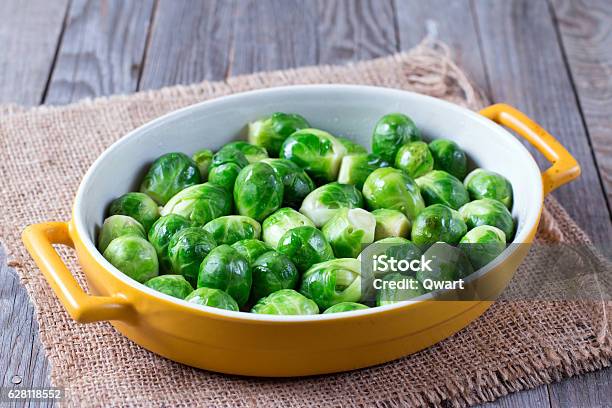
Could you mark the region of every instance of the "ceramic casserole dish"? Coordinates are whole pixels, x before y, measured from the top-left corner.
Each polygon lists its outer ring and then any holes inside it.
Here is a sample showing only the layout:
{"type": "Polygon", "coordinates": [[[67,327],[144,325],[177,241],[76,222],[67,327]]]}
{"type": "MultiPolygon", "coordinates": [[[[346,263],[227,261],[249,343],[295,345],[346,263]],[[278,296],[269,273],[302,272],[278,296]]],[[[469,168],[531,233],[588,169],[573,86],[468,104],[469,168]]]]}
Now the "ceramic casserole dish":
{"type": "Polygon", "coordinates": [[[346,136],[369,147],[373,126],[379,117],[390,112],[403,112],[412,117],[427,139],[444,137],[456,141],[471,159],[470,167],[482,167],[502,174],[512,183],[514,191],[513,215],[517,225],[514,243],[529,244],[534,238],[546,194],[579,176],[579,166],[572,156],[549,134],[526,116],[508,105],[493,105],[477,113],[438,99],[404,91],[366,86],[316,85],[274,88],[233,95],[198,104],[167,114],[131,132],[109,147],[94,163],[83,178],[74,202],[72,218],[69,222],[51,222],[29,226],[23,233],[24,243],[52,288],[72,318],[79,322],[109,321],[121,333],[144,348],[168,358],[188,365],[224,373],[258,376],[298,376],[336,372],[369,366],[392,360],[425,348],[459,331],[483,313],[506,286],[526,254],[528,245],[512,245],[492,263],[471,275],[466,281],[467,291],[427,295],[418,300],[345,313],[308,316],[279,316],[242,313],[196,305],[159,293],[131,279],[112,266],[96,249],[95,241],[109,202],[127,191],[133,191],[150,163],[165,152],[180,151],[190,155],[202,147],[217,150],[225,144],[244,135],[244,124],[277,111],[296,112],[306,117],[313,126],[346,136]],[[75,249],[88,283],[89,294],[82,289],[53,248],[54,244],[68,245],[75,249]],[[518,139],[501,125],[510,128],[534,145],[553,165],[541,173],[534,159],[518,139]]]}

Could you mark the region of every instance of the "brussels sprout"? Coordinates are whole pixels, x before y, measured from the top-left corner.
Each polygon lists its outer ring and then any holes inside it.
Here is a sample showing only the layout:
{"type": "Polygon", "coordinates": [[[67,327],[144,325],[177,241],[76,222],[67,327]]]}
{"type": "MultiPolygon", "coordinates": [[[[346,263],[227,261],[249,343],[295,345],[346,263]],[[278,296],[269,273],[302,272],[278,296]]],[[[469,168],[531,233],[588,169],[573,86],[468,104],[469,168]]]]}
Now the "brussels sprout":
{"type": "Polygon", "coordinates": [[[228,145],[226,145],[213,155],[212,161],[210,167],[210,169],[217,167],[223,164],[230,163],[234,163],[241,168],[246,167],[249,163],[247,158],[245,154],[240,150],[232,147],[228,145]]]}
{"type": "Polygon", "coordinates": [[[376,306],[382,306],[410,300],[426,293],[419,281],[413,277],[402,274],[398,272],[394,272],[386,275],[382,278],[379,289],[376,294],[376,306]]]}
{"type": "Polygon", "coordinates": [[[272,293],[282,289],[293,289],[297,284],[299,276],[297,268],[287,256],[275,251],[270,251],[258,257],[252,266],[253,282],[252,287],[251,298],[254,302],[272,293]]]}
{"type": "Polygon", "coordinates": [[[494,172],[478,168],[469,173],[464,180],[464,184],[472,200],[476,200],[486,198],[497,200],[501,202],[509,209],[512,207],[513,195],[513,191],[512,186],[508,180],[503,176],[494,172]]]}
{"type": "Polygon", "coordinates": [[[300,130],[294,133],[286,139],[282,146],[279,157],[290,160],[305,170],[315,181],[324,182],[329,182],[336,180],[341,160],[346,153],[346,149],[334,136],[324,131],[310,128],[300,130]]]}
{"type": "Polygon", "coordinates": [[[430,260],[428,268],[419,269],[416,273],[417,280],[423,284],[425,290],[430,290],[427,280],[431,282],[442,282],[455,281],[466,277],[475,271],[466,255],[459,249],[444,242],[435,242],[423,255],[426,260],[430,260]]]}
{"type": "Polygon", "coordinates": [[[368,244],[373,242],[375,233],[376,221],[373,215],[362,209],[358,208],[354,209],[342,208],[323,226],[322,231],[324,236],[332,247],[335,256],[339,258],[356,258],[361,251],[363,244],[368,244]]]}
{"type": "Polygon", "coordinates": [[[255,145],[244,141],[236,141],[228,144],[223,147],[223,149],[234,149],[240,151],[246,158],[249,164],[257,162],[262,160],[268,158],[268,152],[264,147],[255,145]]]}
{"type": "Polygon", "coordinates": [[[287,231],[280,239],[277,246],[277,251],[287,256],[296,266],[301,273],[317,263],[329,260],[334,258],[333,251],[330,245],[326,240],[321,231],[311,226],[302,226],[287,231]]]}
{"type": "Polygon", "coordinates": [[[276,112],[269,117],[267,117],[248,124],[248,140],[252,144],[266,148],[269,154],[277,158],[284,140],[296,131],[310,127],[309,123],[301,116],[297,114],[276,112]]]}
{"type": "Polygon", "coordinates": [[[150,279],[144,283],[144,285],[164,294],[181,299],[185,299],[193,290],[193,288],[189,282],[181,275],[162,275],[150,279]]]}
{"type": "Polygon", "coordinates": [[[230,192],[232,192],[234,187],[235,181],[242,168],[235,163],[231,163],[222,164],[216,167],[211,166],[208,178],[208,181],[213,184],[224,188],[230,192]]]}
{"type": "Polygon", "coordinates": [[[386,115],[379,119],[374,129],[372,139],[372,153],[379,155],[385,162],[393,163],[400,147],[409,142],[417,141],[421,140],[421,135],[419,130],[411,119],[406,115],[399,113],[392,113],[386,115]]]}
{"type": "Polygon", "coordinates": [[[416,182],[420,189],[421,193],[426,205],[441,204],[445,205],[456,210],[469,201],[469,196],[467,191],[460,180],[445,171],[439,170],[434,170],[417,179],[416,182]]]}
{"type": "Polygon", "coordinates": [[[411,237],[413,242],[420,246],[426,247],[433,244],[438,241],[442,241],[452,245],[456,245],[467,231],[466,225],[459,213],[455,210],[441,204],[435,204],[425,208],[417,217],[412,226],[411,237]]]}
{"type": "Polygon", "coordinates": [[[262,225],[263,229],[263,241],[271,247],[275,249],[281,237],[288,231],[294,228],[302,226],[308,226],[315,227],[314,223],[306,216],[290,208],[281,208],[265,219],[262,225]]]}
{"type": "Polygon", "coordinates": [[[352,302],[342,302],[334,305],[326,309],[323,313],[324,314],[340,313],[358,310],[369,309],[369,307],[363,304],[352,302]]]}
{"type": "Polygon", "coordinates": [[[231,194],[223,188],[209,182],[189,187],[172,197],[162,209],[160,214],[163,216],[174,214],[180,215],[191,221],[196,226],[203,225],[212,220],[221,216],[229,215],[232,207],[232,201],[231,194]]]}
{"type": "Polygon", "coordinates": [[[233,311],[239,311],[239,307],[235,300],[228,294],[222,290],[204,287],[195,290],[185,298],[186,301],[200,305],[233,311]]]}
{"type": "Polygon", "coordinates": [[[100,252],[104,252],[110,242],[119,236],[132,235],[138,236],[142,238],[146,238],[146,234],[144,229],[140,223],[131,217],[122,215],[114,215],[105,219],[105,220],[101,228],[98,239],[98,248],[100,252]]]}
{"type": "Polygon", "coordinates": [[[384,249],[384,253],[389,258],[393,258],[399,260],[412,260],[421,258],[422,253],[418,246],[411,241],[407,239],[399,237],[389,237],[375,242],[374,245],[380,249],[384,249]]]}
{"type": "MultiPolygon", "coordinates": [[[[410,261],[421,258],[422,252],[414,243],[407,239],[399,237],[388,237],[375,242],[364,250],[358,257],[363,263],[367,270],[362,270],[362,273],[368,273],[376,277],[381,277],[391,272],[396,271],[397,265],[393,266],[390,262],[394,260],[398,261],[403,260],[410,261]],[[384,255],[387,258],[380,258],[384,255]]],[[[413,271],[399,271],[408,275],[413,271]]]]}
{"type": "Polygon", "coordinates": [[[392,209],[400,211],[412,222],[425,206],[421,194],[417,185],[407,174],[400,170],[392,168],[380,168],[371,173],[365,181],[363,189],[363,194],[370,210],[375,210],[381,208],[392,209]]]}
{"type": "Polygon", "coordinates": [[[122,272],[138,282],[142,283],[158,275],[159,271],[158,260],[155,249],[148,241],[143,238],[132,235],[126,235],[116,238],[110,243],[102,255],[113,265],[122,272]]]}
{"type": "Polygon", "coordinates": [[[281,177],[284,186],[283,201],[283,205],[297,209],[303,200],[315,187],[314,183],[310,177],[296,164],[291,161],[284,159],[266,159],[261,161],[268,164],[277,172],[277,174],[281,177]]]}
{"type": "Polygon", "coordinates": [[[467,173],[467,158],[465,152],[453,141],[445,139],[437,139],[430,142],[429,147],[434,160],[434,169],[443,170],[461,180],[463,180],[467,173]]]}
{"type": "Polygon", "coordinates": [[[159,157],[150,167],[141,184],[140,191],[148,195],[160,205],[165,205],[174,195],[188,187],[201,183],[201,175],[198,167],[194,161],[183,153],[169,153],[159,157]]]}
{"type": "Polygon", "coordinates": [[[233,193],[236,209],[240,215],[251,217],[260,223],[269,215],[275,211],[281,206],[283,199],[283,184],[280,176],[275,172],[271,166],[265,163],[259,162],[247,166],[241,171],[236,180],[233,193]]]}
{"type": "Polygon", "coordinates": [[[321,227],[330,219],[342,208],[363,208],[363,196],[355,186],[333,182],[322,186],[314,190],[305,198],[299,211],[312,220],[317,227],[321,227]]]}
{"type": "Polygon", "coordinates": [[[389,237],[408,237],[410,230],[410,221],[403,213],[397,210],[381,208],[371,212],[376,221],[375,234],[374,240],[377,241],[389,237]]]}
{"type": "Polygon", "coordinates": [[[347,156],[348,155],[361,154],[367,154],[367,149],[363,146],[358,143],[353,141],[350,139],[342,137],[336,137],[337,140],[345,147],[347,156]]]}
{"type": "Polygon", "coordinates": [[[146,194],[135,192],[131,192],[123,195],[112,202],[109,211],[109,215],[123,215],[131,217],[140,223],[144,227],[145,232],[149,230],[153,224],[160,216],[159,209],[156,203],[146,194]]]}
{"type": "Polygon", "coordinates": [[[176,214],[171,214],[161,217],[155,222],[149,231],[148,235],[148,239],[155,249],[159,261],[161,272],[171,272],[172,268],[168,252],[168,247],[171,240],[176,233],[191,226],[191,223],[185,218],[176,214]]]}
{"type": "Polygon", "coordinates": [[[460,241],[459,247],[468,257],[473,267],[478,270],[489,263],[502,253],[506,247],[506,237],[504,232],[496,227],[486,225],[482,225],[476,227],[468,232],[460,241]]]}
{"type": "Polygon", "coordinates": [[[209,167],[212,162],[213,152],[208,149],[203,149],[198,151],[192,155],[192,159],[196,164],[200,172],[202,182],[208,180],[209,167]]]}
{"type": "Polygon", "coordinates": [[[245,239],[237,242],[231,245],[238,253],[244,257],[251,266],[257,258],[267,252],[271,251],[271,248],[265,243],[257,239],[245,239]]]}
{"type": "Polygon", "coordinates": [[[196,285],[200,265],[203,260],[210,252],[217,245],[211,234],[199,227],[189,227],[181,230],[175,233],[170,240],[168,246],[168,258],[170,262],[170,268],[173,273],[182,275],[194,286],[196,285]]]}
{"type": "Polygon", "coordinates": [[[390,166],[388,162],[383,161],[379,156],[372,154],[351,154],[343,157],[338,176],[338,182],[345,184],[352,184],[361,189],[368,176],[376,169],[390,166]]]}
{"type": "Polygon", "coordinates": [[[345,302],[359,302],[362,298],[362,289],[361,262],[353,258],[341,258],[319,263],[314,265],[303,274],[299,292],[315,301],[320,308],[326,309],[338,303],[345,302]]]}
{"type": "Polygon", "coordinates": [[[197,288],[204,287],[220,289],[228,293],[237,303],[241,307],[247,302],[252,284],[252,272],[247,260],[237,251],[228,245],[220,245],[212,250],[204,259],[201,263],[197,283],[197,288]]]}
{"type": "Polygon", "coordinates": [[[417,141],[402,146],[399,150],[395,158],[395,167],[404,171],[412,178],[416,178],[424,175],[428,173],[433,169],[434,161],[428,146],[425,142],[417,141]]]}
{"type": "Polygon", "coordinates": [[[266,297],[260,299],[251,310],[252,313],[261,314],[284,315],[313,315],[319,313],[319,308],[315,302],[292,289],[283,289],[273,293],[266,297]]]}
{"type": "Polygon", "coordinates": [[[496,200],[486,198],[467,203],[458,210],[469,230],[481,225],[487,225],[496,227],[503,231],[506,237],[507,242],[512,241],[514,230],[514,222],[511,214],[504,204],[496,200]]]}
{"type": "Polygon", "coordinates": [[[248,239],[259,239],[261,234],[261,226],[258,222],[251,218],[246,216],[231,215],[229,216],[224,216],[213,220],[209,222],[204,226],[204,230],[210,233],[218,245],[223,244],[231,245],[241,240],[248,239]]]}

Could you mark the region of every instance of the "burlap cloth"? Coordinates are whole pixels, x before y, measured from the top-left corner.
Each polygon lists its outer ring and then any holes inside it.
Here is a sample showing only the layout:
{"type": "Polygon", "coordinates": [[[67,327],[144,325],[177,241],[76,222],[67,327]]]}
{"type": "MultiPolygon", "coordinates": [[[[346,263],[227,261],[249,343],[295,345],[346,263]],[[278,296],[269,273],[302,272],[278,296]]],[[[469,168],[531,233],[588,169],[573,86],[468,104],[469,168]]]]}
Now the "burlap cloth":
{"type": "MultiPolygon", "coordinates": [[[[258,74],[231,78],[224,82],[210,82],[82,102],[64,107],[40,107],[27,110],[13,106],[0,108],[0,184],[0,235],[8,253],[9,264],[16,269],[36,308],[41,340],[52,366],[51,381],[55,386],[66,387],[68,405],[91,406],[328,406],[467,405],[492,400],[503,395],[609,365],[612,354],[605,302],[499,302],[466,329],[439,344],[414,355],[376,367],[336,375],[284,380],[258,379],[222,375],[190,368],[159,357],[139,347],[120,335],[107,323],[80,325],[73,322],[59,303],[21,243],[19,234],[28,223],[69,219],[72,200],[85,171],[104,149],[130,130],[164,113],[196,102],[237,92],[280,85],[322,83],[358,83],[411,90],[443,98],[474,109],[482,104],[477,92],[442,50],[420,47],[407,53],[342,67],[324,66],[258,74]]],[[[588,238],[555,201],[548,198],[538,239],[548,241],[587,242],[588,238]]],[[[84,285],[79,267],[71,250],[61,250],[70,268],[84,285]]],[[[530,269],[527,260],[521,269],[530,269]]]]}

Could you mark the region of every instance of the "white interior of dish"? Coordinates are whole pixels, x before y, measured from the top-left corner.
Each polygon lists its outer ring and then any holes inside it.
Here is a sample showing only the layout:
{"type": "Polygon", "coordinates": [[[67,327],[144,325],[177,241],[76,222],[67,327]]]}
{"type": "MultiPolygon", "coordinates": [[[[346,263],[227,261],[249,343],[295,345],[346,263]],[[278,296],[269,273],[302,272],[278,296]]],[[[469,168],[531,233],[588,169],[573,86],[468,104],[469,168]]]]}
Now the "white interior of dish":
{"type": "MultiPolygon", "coordinates": [[[[373,126],[382,115],[392,112],[403,112],[410,116],[422,131],[426,139],[445,138],[454,140],[465,150],[471,160],[471,167],[480,167],[500,173],[511,181],[514,191],[513,216],[518,224],[514,243],[525,242],[527,236],[537,221],[542,201],[542,187],[540,171],[532,156],[515,137],[503,128],[476,113],[441,100],[409,92],[376,87],[335,85],[314,85],[275,88],[238,94],[191,106],[161,117],[131,132],[109,147],[95,162],[84,177],[77,194],[74,207],[74,223],[86,246],[96,259],[120,279],[132,286],[170,301],[212,313],[236,317],[238,313],[196,305],[156,292],[136,282],[113,267],[96,249],[95,236],[105,217],[108,206],[113,199],[129,191],[137,191],[140,180],[151,162],[164,153],[179,151],[189,155],[202,148],[218,149],[230,141],[244,137],[245,125],[249,122],[277,111],[300,113],[315,127],[324,129],[336,135],[348,137],[369,147],[373,126]]],[[[240,318],[272,321],[332,319],[370,313],[406,305],[402,303],[364,310],[337,314],[306,316],[271,316],[241,313],[240,318]]],[[[473,275],[481,275],[491,268],[487,267],[473,275]]],[[[504,259],[502,255],[495,263],[504,259]]]]}

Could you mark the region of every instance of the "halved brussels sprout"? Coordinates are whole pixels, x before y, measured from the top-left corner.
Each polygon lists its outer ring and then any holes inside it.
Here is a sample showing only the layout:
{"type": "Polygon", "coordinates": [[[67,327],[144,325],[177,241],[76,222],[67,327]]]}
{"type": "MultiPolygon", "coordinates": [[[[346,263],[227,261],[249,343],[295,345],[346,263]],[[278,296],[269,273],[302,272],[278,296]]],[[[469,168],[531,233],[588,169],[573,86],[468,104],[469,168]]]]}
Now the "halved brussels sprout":
{"type": "Polygon", "coordinates": [[[302,116],[292,113],[285,113],[277,112],[267,117],[248,124],[248,140],[252,144],[266,148],[269,154],[274,157],[278,157],[282,145],[286,138],[298,130],[310,127],[309,123],[302,116]]]}
{"type": "Polygon", "coordinates": [[[239,307],[235,300],[227,293],[219,289],[203,287],[195,290],[184,299],[191,303],[233,311],[239,311],[239,307]]]}
{"type": "Polygon", "coordinates": [[[233,192],[235,181],[242,168],[235,163],[229,162],[231,163],[224,163],[218,166],[214,167],[211,166],[208,177],[208,181],[212,184],[222,187],[229,191],[230,193],[233,192]]]}
{"type": "Polygon", "coordinates": [[[161,211],[161,215],[164,216],[171,214],[176,214],[184,217],[189,220],[196,226],[203,225],[212,220],[218,217],[231,214],[232,202],[231,194],[225,189],[208,182],[186,188],[171,198],[161,211]]]}
{"type": "Polygon", "coordinates": [[[141,283],[143,283],[159,274],[159,265],[155,249],[146,239],[133,235],[125,235],[114,239],[107,247],[103,255],[110,263],[123,273],[135,280],[141,283]]]}
{"type": "Polygon", "coordinates": [[[161,271],[169,273],[172,269],[168,251],[169,244],[175,233],[192,226],[189,220],[177,214],[170,214],[161,217],[155,222],[149,231],[148,235],[148,239],[155,249],[158,258],[161,271]]]}
{"type": "Polygon", "coordinates": [[[223,149],[234,149],[239,151],[244,154],[249,164],[251,164],[262,160],[268,158],[268,152],[264,147],[255,145],[244,141],[236,141],[228,144],[223,147],[223,149]]]}
{"type": "Polygon", "coordinates": [[[384,208],[398,210],[405,214],[410,221],[414,220],[417,215],[425,207],[423,199],[416,183],[407,174],[400,170],[392,168],[380,168],[371,173],[365,181],[363,189],[363,195],[367,203],[370,210],[375,210],[380,208],[384,208]]]}
{"type": "Polygon", "coordinates": [[[270,165],[262,162],[258,162],[247,166],[241,171],[236,180],[233,193],[236,209],[240,215],[251,217],[257,221],[261,222],[268,216],[279,208],[282,204],[284,187],[281,178],[270,165]]]}
{"type": "Polygon", "coordinates": [[[361,264],[359,260],[352,258],[341,258],[315,264],[303,274],[300,288],[300,292],[309,298],[315,301],[320,308],[326,309],[338,303],[345,302],[359,302],[362,298],[362,287],[361,264]]]}
{"type": "Polygon", "coordinates": [[[201,175],[198,167],[194,161],[185,154],[176,152],[166,154],[161,156],[151,165],[140,186],[140,191],[148,195],[160,205],[164,205],[176,194],[187,187],[201,183],[201,175]]]}
{"type": "Polygon", "coordinates": [[[292,289],[283,289],[273,293],[266,297],[260,299],[251,310],[252,313],[261,314],[284,315],[310,315],[319,314],[319,308],[315,302],[292,289]]]}
{"type": "Polygon", "coordinates": [[[369,309],[369,307],[363,304],[352,302],[342,302],[334,305],[326,309],[322,314],[327,314],[347,312],[357,310],[369,309]]]}
{"type": "Polygon", "coordinates": [[[155,201],[145,194],[136,192],[131,192],[122,195],[111,203],[109,210],[109,215],[123,215],[131,217],[140,223],[144,228],[146,233],[150,229],[153,224],[160,216],[159,209],[155,201]]]}
{"type": "Polygon", "coordinates": [[[419,269],[416,273],[417,280],[424,286],[425,290],[431,290],[427,280],[431,282],[444,282],[455,281],[466,277],[475,271],[466,255],[458,248],[443,242],[435,242],[423,255],[426,260],[430,260],[428,268],[419,269]]]}
{"type": "Polygon", "coordinates": [[[376,294],[376,306],[382,306],[410,300],[426,293],[421,284],[416,278],[397,272],[387,274],[383,278],[380,287],[376,294]]]}
{"type": "Polygon", "coordinates": [[[286,139],[282,146],[279,157],[290,160],[305,170],[315,181],[322,182],[329,182],[336,180],[341,160],[346,153],[346,148],[332,135],[322,130],[309,128],[300,130],[294,133],[286,139]]]}
{"type": "Polygon", "coordinates": [[[473,267],[477,270],[488,264],[506,249],[506,237],[504,232],[497,227],[485,225],[480,225],[471,230],[460,240],[459,247],[468,257],[473,267]]]}
{"type": "Polygon", "coordinates": [[[314,183],[310,177],[296,164],[291,161],[284,159],[264,159],[262,162],[269,164],[277,173],[281,178],[284,186],[283,201],[283,205],[297,209],[303,200],[315,187],[314,183]]]}
{"type": "Polygon", "coordinates": [[[98,248],[100,252],[104,252],[110,242],[119,236],[130,235],[138,236],[142,238],[146,238],[146,234],[142,225],[137,221],[131,217],[122,215],[114,215],[106,218],[100,230],[98,241],[98,248]]]}
{"type": "Polygon", "coordinates": [[[351,154],[343,157],[338,176],[338,182],[344,184],[352,184],[361,189],[368,176],[376,169],[390,166],[390,164],[384,161],[378,156],[374,154],[351,154]]]}
{"type": "Polygon", "coordinates": [[[453,141],[445,139],[437,139],[430,142],[429,147],[434,160],[434,169],[443,170],[461,180],[464,179],[467,173],[467,157],[464,151],[453,141]]]}
{"type": "Polygon", "coordinates": [[[203,260],[217,245],[211,234],[199,227],[189,227],[176,232],[171,238],[169,242],[167,251],[171,269],[173,273],[181,275],[185,277],[191,285],[196,285],[200,265],[203,260]]]}
{"type": "Polygon", "coordinates": [[[375,234],[374,240],[377,241],[389,237],[408,237],[410,230],[410,220],[400,211],[391,209],[380,208],[371,212],[376,221],[375,234]]]}
{"type": "Polygon", "coordinates": [[[419,246],[426,247],[440,241],[448,243],[452,245],[456,245],[467,231],[467,226],[458,212],[442,204],[434,204],[421,211],[413,223],[411,234],[412,241],[419,246]]]}
{"type": "Polygon", "coordinates": [[[208,179],[209,168],[212,162],[213,154],[211,150],[207,149],[203,149],[198,151],[192,155],[192,159],[196,164],[200,172],[202,182],[208,179]]]}
{"type": "Polygon", "coordinates": [[[484,225],[488,225],[496,227],[503,231],[506,237],[507,242],[512,240],[514,233],[514,221],[511,214],[504,204],[496,200],[486,198],[467,203],[459,209],[459,213],[467,225],[468,229],[472,229],[478,226],[484,225]]]}
{"type": "Polygon", "coordinates": [[[330,219],[342,208],[362,208],[364,205],[362,195],[356,187],[352,185],[334,182],[324,185],[314,190],[305,198],[299,211],[312,220],[317,227],[321,227],[330,219]]]}
{"type": "Polygon", "coordinates": [[[251,301],[256,301],[272,293],[282,289],[291,289],[295,288],[298,282],[299,274],[297,268],[287,256],[275,251],[270,251],[258,257],[252,266],[253,282],[251,296],[251,301]]]}
{"type": "Polygon", "coordinates": [[[513,196],[513,191],[512,186],[508,180],[503,176],[495,172],[478,168],[468,174],[464,180],[464,184],[472,200],[476,200],[486,198],[497,200],[503,203],[509,210],[512,206],[513,196]]]}
{"type": "Polygon", "coordinates": [[[262,225],[263,229],[263,241],[271,247],[275,249],[277,246],[278,242],[286,232],[294,228],[302,226],[315,226],[313,222],[306,216],[290,208],[281,208],[265,219],[262,225]]]}
{"type": "Polygon", "coordinates": [[[231,245],[240,255],[244,256],[248,263],[252,266],[256,259],[263,254],[272,250],[267,244],[257,239],[245,239],[237,242],[231,245]]]}
{"type": "Polygon", "coordinates": [[[330,245],[326,240],[322,232],[315,228],[310,226],[302,226],[287,231],[280,239],[277,246],[277,251],[287,256],[296,266],[301,273],[317,263],[329,260],[334,258],[333,251],[330,245]]]}
{"type": "Polygon", "coordinates": [[[363,146],[358,143],[353,141],[350,139],[343,137],[337,137],[336,135],[336,139],[345,147],[347,156],[348,155],[358,154],[362,154],[366,153],[367,155],[367,149],[363,146]]]}
{"type": "Polygon", "coordinates": [[[162,293],[181,299],[185,299],[193,290],[193,288],[189,282],[181,275],[162,275],[150,279],[144,283],[144,285],[162,293]]]}
{"type": "Polygon", "coordinates": [[[415,141],[421,140],[421,133],[412,120],[406,115],[399,113],[392,113],[381,117],[375,126],[372,138],[372,152],[380,156],[385,161],[389,163],[393,163],[400,147],[407,143],[415,141]]]}
{"type": "Polygon", "coordinates": [[[228,245],[220,245],[212,250],[201,263],[197,283],[198,288],[204,287],[220,289],[228,293],[237,303],[241,307],[246,303],[249,297],[252,283],[252,272],[247,260],[237,251],[228,245]]]}
{"type": "Polygon", "coordinates": [[[426,174],[433,170],[434,162],[432,155],[427,144],[421,141],[416,141],[403,145],[399,150],[395,158],[395,167],[404,171],[411,177],[414,179],[426,174]]]}
{"type": "Polygon", "coordinates": [[[421,193],[426,205],[441,204],[445,205],[456,210],[458,209],[469,201],[469,196],[467,191],[460,180],[445,171],[439,170],[434,170],[417,179],[416,182],[420,189],[421,193]]]}
{"type": "Polygon", "coordinates": [[[356,258],[362,250],[363,244],[368,244],[374,241],[376,221],[373,215],[367,211],[359,208],[354,209],[342,208],[323,226],[322,230],[323,234],[331,246],[336,257],[341,258],[356,258]]]}
{"type": "Polygon", "coordinates": [[[258,222],[251,218],[246,216],[232,215],[220,217],[209,222],[202,228],[211,234],[214,239],[219,245],[224,244],[231,245],[241,240],[248,239],[259,239],[261,235],[261,226],[258,222]]]}

